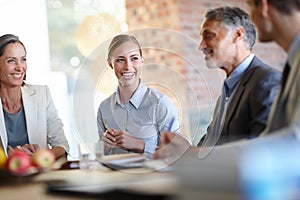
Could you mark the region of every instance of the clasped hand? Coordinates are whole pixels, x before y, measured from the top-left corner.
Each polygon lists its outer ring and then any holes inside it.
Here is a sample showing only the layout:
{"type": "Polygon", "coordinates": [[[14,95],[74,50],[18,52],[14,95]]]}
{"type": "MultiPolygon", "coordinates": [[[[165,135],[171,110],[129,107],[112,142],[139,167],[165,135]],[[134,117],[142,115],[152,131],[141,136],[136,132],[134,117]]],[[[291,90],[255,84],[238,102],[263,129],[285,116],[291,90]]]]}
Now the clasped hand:
{"type": "Polygon", "coordinates": [[[14,148],[10,146],[8,146],[8,155],[9,155],[16,151],[22,151],[28,154],[29,155],[31,155],[39,149],[39,145],[37,144],[25,144],[21,146],[17,146],[14,148]]]}
{"type": "Polygon", "coordinates": [[[126,150],[131,150],[136,152],[143,153],[145,144],[144,145],[144,141],[139,139],[132,136],[127,132],[122,130],[108,129],[102,134],[102,140],[104,143],[106,147],[108,147],[112,148],[117,147],[126,150]]]}

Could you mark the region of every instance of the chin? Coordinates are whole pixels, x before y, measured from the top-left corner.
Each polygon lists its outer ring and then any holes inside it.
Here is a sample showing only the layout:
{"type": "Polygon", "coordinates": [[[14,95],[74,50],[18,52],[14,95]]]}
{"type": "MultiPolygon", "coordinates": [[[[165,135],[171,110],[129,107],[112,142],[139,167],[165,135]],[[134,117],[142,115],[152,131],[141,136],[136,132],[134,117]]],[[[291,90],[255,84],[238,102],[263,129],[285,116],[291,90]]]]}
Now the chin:
{"type": "Polygon", "coordinates": [[[133,76],[133,77],[125,79],[126,78],[121,78],[120,81],[123,85],[130,85],[134,84],[139,80],[135,77],[137,76],[133,76]]]}
{"type": "Polygon", "coordinates": [[[259,41],[265,43],[269,42],[273,42],[274,40],[274,35],[271,30],[273,30],[270,27],[268,28],[260,29],[258,36],[259,41]]]}
{"type": "Polygon", "coordinates": [[[219,68],[218,65],[213,61],[215,60],[210,59],[206,59],[206,66],[210,69],[215,69],[219,68]]]}
{"type": "Polygon", "coordinates": [[[125,80],[121,81],[122,86],[127,87],[135,85],[135,80],[125,80]]]}
{"type": "Polygon", "coordinates": [[[259,41],[263,43],[273,42],[274,40],[269,38],[263,37],[264,36],[260,37],[259,36],[259,41]]]}

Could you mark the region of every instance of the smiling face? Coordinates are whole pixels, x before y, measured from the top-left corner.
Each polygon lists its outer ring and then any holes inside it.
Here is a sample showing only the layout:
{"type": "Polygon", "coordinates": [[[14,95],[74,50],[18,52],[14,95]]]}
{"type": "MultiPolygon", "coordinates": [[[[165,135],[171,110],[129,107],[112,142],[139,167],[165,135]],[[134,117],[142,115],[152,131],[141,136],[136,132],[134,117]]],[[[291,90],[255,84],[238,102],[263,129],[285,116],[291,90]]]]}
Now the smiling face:
{"type": "Polygon", "coordinates": [[[118,46],[112,53],[111,57],[109,61],[109,64],[112,69],[114,69],[115,74],[118,79],[119,83],[119,87],[131,87],[136,88],[138,87],[141,70],[141,66],[143,65],[143,60],[140,54],[140,52],[139,48],[135,43],[128,41],[127,41],[118,46]]]}
{"type": "Polygon", "coordinates": [[[202,50],[205,55],[206,64],[208,68],[221,68],[225,70],[231,67],[234,57],[236,50],[234,43],[233,35],[231,30],[221,25],[219,21],[207,20],[202,24],[200,35],[202,36],[202,40],[199,46],[199,50],[202,50]]]}
{"type": "Polygon", "coordinates": [[[0,56],[0,78],[1,86],[13,87],[20,86],[23,84],[23,79],[26,73],[27,67],[26,56],[26,52],[23,46],[23,45],[18,42],[14,42],[16,43],[11,43],[6,46],[4,52],[2,56],[0,56]]]}

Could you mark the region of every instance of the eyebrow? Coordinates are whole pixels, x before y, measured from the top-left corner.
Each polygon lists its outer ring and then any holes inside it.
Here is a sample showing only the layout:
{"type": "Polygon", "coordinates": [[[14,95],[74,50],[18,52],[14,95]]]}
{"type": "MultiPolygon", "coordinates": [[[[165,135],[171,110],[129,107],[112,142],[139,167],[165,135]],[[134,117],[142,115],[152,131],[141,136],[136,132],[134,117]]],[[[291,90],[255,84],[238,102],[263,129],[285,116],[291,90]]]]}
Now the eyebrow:
{"type": "MultiPolygon", "coordinates": [[[[136,54],[129,55],[129,57],[139,56],[139,54],[135,53],[136,54]]],[[[120,58],[120,57],[124,58],[126,56],[121,55],[120,56],[112,57],[115,58],[120,58]]]]}
{"type": "Polygon", "coordinates": [[[130,55],[130,57],[137,56],[139,56],[139,54],[135,53],[137,54],[130,55]]]}
{"type": "MultiPolygon", "coordinates": [[[[116,59],[125,58],[125,56],[121,55],[119,56],[113,57],[112,55],[112,59],[116,59]]],[[[141,56],[140,55],[136,53],[131,55],[128,57],[130,58],[137,56],[141,56]]]]}
{"type": "MultiPolygon", "coordinates": [[[[18,59],[18,56],[4,56],[5,59],[18,59]]],[[[26,55],[22,55],[24,56],[20,56],[20,58],[23,58],[28,56],[26,55]]]]}

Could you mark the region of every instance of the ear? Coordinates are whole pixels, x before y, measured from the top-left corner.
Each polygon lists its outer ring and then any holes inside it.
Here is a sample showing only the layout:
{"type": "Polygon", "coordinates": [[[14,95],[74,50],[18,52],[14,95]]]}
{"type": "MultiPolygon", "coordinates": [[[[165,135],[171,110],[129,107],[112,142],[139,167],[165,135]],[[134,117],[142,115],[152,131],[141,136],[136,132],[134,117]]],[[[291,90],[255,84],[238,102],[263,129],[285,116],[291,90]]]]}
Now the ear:
{"type": "Polygon", "coordinates": [[[112,70],[113,68],[113,66],[111,60],[107,59],[108,65],[109,65],[112,70]]]}
{"type": "Polygon", "coordinates": [[[268,0],[261,0],[261,2],[257,8],[258,9],[259,9],[263,17],[265,17],[269,15],[268,13],[269,11],[269,5],[268,0]]]}
{"type": "Polygon", "coordinates": [[[244,39],[245,33],[245,31],[243,27],[239,27],[235,29],[234,34],[234,42],[241,41],[245,40],[244,39]]]}

